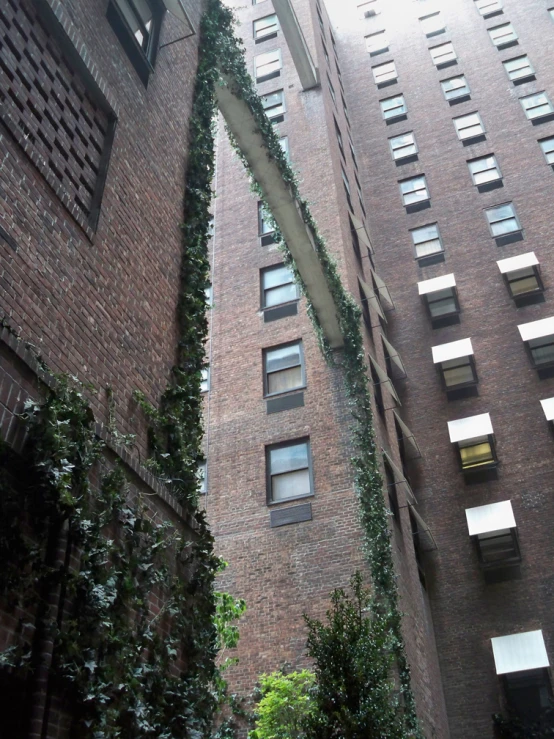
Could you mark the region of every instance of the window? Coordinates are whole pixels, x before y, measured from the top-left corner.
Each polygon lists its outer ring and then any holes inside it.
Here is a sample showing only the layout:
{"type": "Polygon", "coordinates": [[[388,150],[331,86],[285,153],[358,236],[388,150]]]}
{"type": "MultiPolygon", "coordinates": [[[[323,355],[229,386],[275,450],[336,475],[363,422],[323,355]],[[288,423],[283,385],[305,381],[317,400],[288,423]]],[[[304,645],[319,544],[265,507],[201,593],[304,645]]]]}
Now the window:
{"type": "Polygon", "coordinates": [[[381,416],[384,417],[385,411],[383,400],[383,396],[382,392],[381,381],[372,363],[370,363],[371,378],[373,386],[375,403],[378,411],[381,416]]]}
{"type": "Polygon", "coordinates": [[[265,2],[265,0],[252,0],[252,5],[257,5],[263,3],[261,2],[265,2]]]}
{"type": "Polygon", "coordinates": [[[388,50],[389,46],[389,42],[385,30],[382,30],[365,37],[366,45],[367,50],[371,56],[382,53],[388,50]]]}
{"type": "Polygon", "coordinates": [[[528,349],[533,366],[537,368],[550,367],[554,364],[554,318],[546,318],[517,326],[521,336],[528,349]]]}
{"type": "Polygon", "coordinates": [[[311,463],[310,444],[308,440],[304,440],[275,445],[266,448],[268,477],[268,502],[275,502],[312,495],[313,489],[311,463]]]}
{"type": "Polygon", "coordinates": [[[261,97],[262,105],[268,118],[275,123],[280,122],[284,119],[285,106],[284,99],[284,94],[282,90],[277,91],[261,97]]]}
{"type": "Polygon", "coordinates": [[[351,139],[348,135],[349,141],[349,146],[352,159],[354,165],[357,170],[358,168],[358,164],[356,158],[354,147],[351,139]]]}
{"type": "Polygon", "coordinates": [[[554,397],[553,397],[540,400],[541,406],[548,424],[550,428],[554,428],[554,397]]]}
{"type": "Polygon", "coordinates": [[[523,81],[534,77],[535,71],[527,55],[525,55],[503,62],[504,67],[509,79],[515,83],[523,81]]]}
{"type": "Polygon", "coordinates": [[[399,95],[380,101],[382,115],[384,120],[392,120],[406,114],[407,110],[405,100],[403,95],[399,95]]]}
{"type": "Polygon", "coordinates": [[[455,63],[457,60],[456,54],[452,42],[448,42],[429,49],[433,63],[439,68],[455,63]]]}
{"type": "Polygon", "coordinates": [[[475,0],[475,4],[480,14],[485,18],[498,13],[502,12],[502,4],[501,0],[475,0]]]}
{"type": "Polygon", "coordinates": [[[429,201],[429,194],[424,174],[416,177],[405,180],[399,183],[403,204],[407,206],[424,201],[429,201]]]}
{"type": "Polygon", "coordinates": [[[436,12],[419,18],[422,30],[428,38],[429,37],[442,33],[445,29],[444,21],[442,21],[440,12],[436,12]]]}
{"type": "Polygon", "coordinates": [[[397,80],[397,73],[395,63],[396,62],[393,61],[381,64],[372,68],[374,79],[376,85],[383,85],[388,82],[391,83],[397,80]]]}
{"type": "Polygon", "coordinates": [[[500,180],[503,178],[502,177],[495,155],[490,155],[485,157],[481,157],[467,162],[470,173],[474,184],[478,186],[500,180]]]}
{"type": "Polygon", "coordinates": [[[270,217],[261,200],[258,204],[258,234],[260,238],[262,247],[270,244],[275,243],[274,228],[270,221],[270,217]]]}
{"type": "Polygon", "coordinates": [[[539,141],[540,146],[546,159],[547,163],[554,166],[554,137],[550,137],[539,141]]]}
{"type": "Polygon", "coordinates": [[[209,392],[210,386],[210,368],[206,367],[201,369],[201,380],[200,389],[201,393],[209,392]]]}
{"type": "Polygon", "coordinates": [[[321,40],[321,41],[324,54],[327,64],[329,64],[329,57],[325,42],[324,41],[322,37],[321,40]]]}
{"type": "Polygon", "coordinates": [[[255,79],[257,83],[274,78],[280,75],[280,71],[282,67],[281,53],[280,49],[254,56],[255,75],[255,79]]]}
{"type": "Polygon", "coordinates": [[[344,170],[341,165],[341,171],[343,183],[345,191],[346,197],[350,210],[353,211],[351,199],[351,192],[348,178],[344,170]]]}
{"type": "Polygon", "coordinates": [[[380,13],[379,5],[378,4],[378,0],[368,0],[365,2],[359,3],[357,7],[361,18],[368,18],[376,15],[380,13]]]}
{"type": "Polygon", "coordinates": [[[417,155],[418,151],[414,133],[410,132],[398,136],[392,137],[389,141],[393,160],[399,161],[405,158],[417,155]]]}
{"type": "Polygon", "coordinates": [[[349,116],[348,112],[348,109],[343,95],[341,93],[341,97],[344,115],[349,126],[350,124],[349,116]]]}
{"type": "Polygon", "coordinates": [[[322,34],[325,34],[325,28],[323,20],[319,6],[316,6],[316,8],[318,20],[322,34]]]}
{"type": "Polygon", "coordinates": [[[535,120],[553,113],[554,112],[554,108],[546,93],[544,92],[539,93],[520,98],[521,103],[525,112],[526,116],[529,120],[535,120]]]}
{"type": "Polygon", "coordinates": [[[385,458],[384,463],[385,479],[387,487],[387,490],[391,513],[396,523],[400,523],[400,513],[398,501],[398,497],[396,487],[397,484],[393,470],[391,466],[385,458]]]}
{"type": "Polygon", "coordinates": [[[518,37],[511,23],[506,23],[490,29],[489,28],[488,32],[492,42],[496,47],[500,49],[513,44],[517,43],[518,37]]]}
{"type": "Polygon", "coordinates": [[[296,342],[264,351],[264,397],[292,391],[306,386],[302,342],[296,342]]]}
{"type": "Polygon", "coordinates": [[[298,288],[294,281],[294,277],[292,271],[286,266],[282,264],[265,269],[261,271],[262,309],[268,308],[298,300],[299,296],[298,288]]]}
{"type": "Polygon", "coordinates": [[[463,141],[468,140],[485,134],[485,129],[479,113],[472,113],[467,115],[461,116],[453,119],[453,120],[459,140],[463,141]]]}
{"type": "Polygon", "coordinates": [[[327,75],[327,80],[329,88],[330,93],[334,104],[335,104],[336,107],[336,96],[335,91],[328,73],[327,75]]]}
{"type": "Polygon", "coordinates": [[[457,295],[455,278],[453,274],[449,274],[440,277],[418,282],[418,293],[425,301],[432,321],[442,321],[449,318],[456,317],[460,310],[457,295]]]}
{"type": "Polygon", "coordinates": [[[341,153],[344,159],[345,157],[342,135],[339,127],[335,118],[333,116],[334,120],[335,129],[338,145],[341,153]]]}
{"type": "Polygon", "coordinates": [[[539,271],[539,262],[533,251],[528,253],[497,261],[500,272],[503,276],[511,296],[517,302],[523,298],[527,298],[534,295],[540,295],[544,290],[539,271]]]}
{"type": "Polygon", "coordinates": [[[411,234],[414,246],[416,259],[418,259],[443,252],[444,250],[438,228],[438,224],[435,223],[411,230],[411,234]]]}
{"type": "Polygon", "coordinates": [[[480,564],[486,569],[509,566],[520,562],[521,558],[517,535],[516,524],[510,500],[465,510],[470,537],[476,542],[480,564]]]}
{"type": "Polygon", "coordinates": [[[433,362],[440,372],[444,388],[449,391],[475,385],[478,381],[475,367],[473,347],[469,338],[432,347],[433,362]]]}
{"type": "Polygon", "coordinates": [[[201,494],[207,494],[207,463],[208,462],[204,461],[199,463],[198,462],[196,474],[198,483],[198,492],[201,494]]]}
{"type": "Polygon", "coordinates": [[[485,212],[493,238],[512,233],[521,231],[521,227],[512,203],[506,203],[486,210],[485,212]]]}
{"type": "Polygon", "coordinates": [[[494,434],[489,413],[468,417],[454,421],[448,422],[450,441],[457,446],[462,471],[466,473],[494,468],[497,464],[496,452],[494,446],[494,434]]]}
{"type": "Polygon", "coordinates": [[[460,75],[449,79],[441,81],[441,85],[443,93],[447,101],[455,100],[459,98],[469,96],[470,94],[470,89],[464,75],[460,75]]]}
{"type": "Polygon", "coordinates": [[[107,12],[107,19],[140,78],[146,86],[149,76],[152,72],[157,52],[159,33],[165,9],[162,3],[157,0],[110,0],[107,12]]]}
{"type": "Polygon", "coordinates": [[[554,8],[550,8],[549,10],[548,8],[548,12],[551,19],[552,20],[554,21],[554,8]]]}
{"type": "Polygon", "coordinates": [[[279,138],[279,144],[288,162],[290,162],[290,158],[289,143],[288,138],[289,137],[286,136],[279,138]]]}
{"type": "Polygon", "coordinates": [[[279,28],[278,20],[276,14],[272,14],[264,17],[253,22],[253,35],[256,42],[275,37],[279,28]]]}

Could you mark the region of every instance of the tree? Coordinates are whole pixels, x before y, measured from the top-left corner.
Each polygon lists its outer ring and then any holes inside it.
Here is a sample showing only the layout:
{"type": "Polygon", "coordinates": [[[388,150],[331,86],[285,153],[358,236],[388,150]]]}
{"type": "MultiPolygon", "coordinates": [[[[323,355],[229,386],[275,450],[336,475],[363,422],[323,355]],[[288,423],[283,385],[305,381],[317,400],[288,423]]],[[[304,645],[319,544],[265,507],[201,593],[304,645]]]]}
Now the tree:
{"type": "Polygon", "coordinates": [[[265,674],[260,677],[260,689],[262,696],[257,709],[256,729],[249,733],[248,739],[305,739],[304,724],[312,716],[314,709],[313,694],[314,674],[306,669],[300,672],[293,672],[287,675],[282,672],[274,672],[270,674],[265,674]]]}
{"type": "Polygon", "coordinates": [[[411,734],[404,729],[403,713],[391,675],[394,661],[393,652],[394,640],[387,622],[387,615],[376,608],[369,590],[364,588],[361,575],[358,571],[351,579],[351,596],[342,589],[335,590],[331,596],[332,606],[326,615],[326,623],[305,617],[308,628],[308,653],[315,663],[316,684],[314,694],[314,711],[307,716],[305,724],[305,739],[407,739],[411,734]]]}

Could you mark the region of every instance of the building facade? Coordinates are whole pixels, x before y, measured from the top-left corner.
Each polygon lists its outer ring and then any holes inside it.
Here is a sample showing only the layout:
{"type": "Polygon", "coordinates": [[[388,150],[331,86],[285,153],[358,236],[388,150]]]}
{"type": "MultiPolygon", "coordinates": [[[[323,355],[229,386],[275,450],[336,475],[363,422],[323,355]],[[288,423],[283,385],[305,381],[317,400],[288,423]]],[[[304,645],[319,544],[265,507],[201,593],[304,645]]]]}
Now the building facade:
{"type": "MultiPolygon", "coordinates": [[[[85,384],[98,435],[106,444],[104,465],[121,467],[128,479],[130,499],[143,498],[153,521],[172,524],[186,539],[195,538],[195,525],[166,487],[145,468],[147,423],[132,395],[138,389],[154,407],[170,380],[177,344],[176,310],[183,252],[182,224],[189,127],[198,54],[198,28],[204,2],[171,3],[186,11],[179,16],[168,13],[163,2],[122,0],[8,0],[0,9],[0,257],[1,268],[0,411],[2,450],[2,504],[6,493],[4,474],[12,472],[16,484],[24,484],[26,431],[19,416],[27,399],[41,401],[56,385],[51,373],[66,374],[85,384]],[[119,444],[128,433],[136,435],[132,447],[119,444]]],[[[52,641],[45,637],[39,605],[25,603],[15,608],[3,594],[0,609],[0,651],[28,646],[33,671],[25,681],[3,661],[0,677],[2,687],[0,733],[4,737],[64,737],[74,734],[72,703],[51,673],[52,641]]],[[[56,608],[52,615],[61,626],[72,611],[58,590],[44,596],[56,608]]],[[[75,549],[62,539],[48,564],[60,568],[72,552],[71,564],[79,560],[75,549]]]]}
{"type": "MultiPolygon", "coordinates": [[[[548,55],[554,27],[554,11],[546,0],[456,0],[441,4],[426,0],[370,1],[337,5],[295,0],[292,8],[318,74],[318,84],[305,86],[296,40],[288,32],[286,2],[266,0],[237,8],[248,64],[320,229],[339,266],[343,282],[362,307],[368,367],[374,391],[374,415],[404,618],[404,632],[420,719],[426,737],[493,737],[492,714],[514,707],[524,717],[537,717],[550,701],[549,656],[552,650],[551,518],[553,355],[554,320],[549,312],[554,148],[554,78],[548,55]]],[[[250,691],[258,674],[287,664],[305,666],[303,614],[322,616],[332,587],[345,586],[351,573],[364,565],[349,456],[349,407],[342,388],[340,361],[331,367],[323,359],[306,313],[247,178],[220,127],[212,247],[213,302],[208,352],[211,371],[206,389],[206,506],[220,553],[229,563],[226,586],[248,602],[233,680],[240,690],[250,691]]]]}

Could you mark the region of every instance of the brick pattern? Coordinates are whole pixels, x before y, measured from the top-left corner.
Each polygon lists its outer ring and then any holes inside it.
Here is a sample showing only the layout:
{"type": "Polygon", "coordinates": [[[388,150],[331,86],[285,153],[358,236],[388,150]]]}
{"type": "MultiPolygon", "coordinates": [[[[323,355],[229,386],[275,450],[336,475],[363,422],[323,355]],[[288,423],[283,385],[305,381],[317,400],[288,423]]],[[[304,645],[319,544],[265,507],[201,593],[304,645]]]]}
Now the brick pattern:
{"type": "Polygon", "coordinates": [[[74,203],[85,217],[89,218],[110,122],[107,112],[99,108],[86,89],[80,75],[68,62],[56,38],[48,31],[33,5],[27,0],[8,0],[0,14],[0,118],[43,173],[59,183],[70,203],[74,203]]]}

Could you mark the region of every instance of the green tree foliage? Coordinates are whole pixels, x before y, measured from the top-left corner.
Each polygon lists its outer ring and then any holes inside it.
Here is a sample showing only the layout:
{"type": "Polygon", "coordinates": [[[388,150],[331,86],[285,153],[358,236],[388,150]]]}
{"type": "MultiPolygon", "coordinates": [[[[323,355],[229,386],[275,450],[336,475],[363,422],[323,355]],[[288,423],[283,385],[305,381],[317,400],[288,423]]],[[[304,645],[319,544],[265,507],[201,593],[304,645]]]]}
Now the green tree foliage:
{"type": "Polygon", "coordinates": [[[315,677],[313,673],[307,670],[299,672],[294,672],[287,675],[282,672],[274,672],[270,674],[265,674],[260,677],[260,690],[262,696],[257,708],[256,728],[248,734],[249,739],[305,739],[304,727],[307,721],[313,716],[314,710],[313,690],[315,677]]]}
{"type": "Polygon", "coordinates": [[[537,721],[523,720],[511,712],[506,716],[498,714],[493,715],[493,722],[498,739],[554,739],[554,704],[544,710],[544,711],[537,721]]]}
{"type": "Polygon", "coordinates": [[[385,618],[374,608],[369,590],[364,588],[361,573],[356,573],[351,580],[351,595],[339,588],[331,595],[332,606],[326,615],[326,623],[306,618],[308,629],[308,653],[315,663],[316,684],[314,693],[315,709],[307,718],[305,735],[307,739],[403,739],[413,735],[403,728],[403,712],[397,697],[394,684],[390,677],[394,659],[392,640],[385,618]]]}

